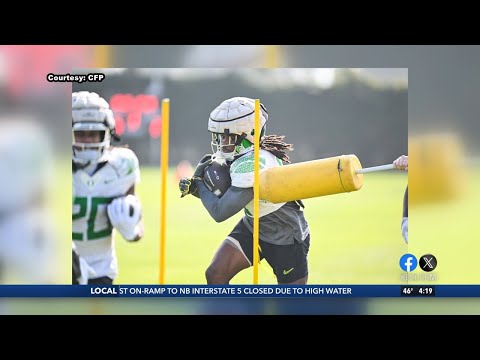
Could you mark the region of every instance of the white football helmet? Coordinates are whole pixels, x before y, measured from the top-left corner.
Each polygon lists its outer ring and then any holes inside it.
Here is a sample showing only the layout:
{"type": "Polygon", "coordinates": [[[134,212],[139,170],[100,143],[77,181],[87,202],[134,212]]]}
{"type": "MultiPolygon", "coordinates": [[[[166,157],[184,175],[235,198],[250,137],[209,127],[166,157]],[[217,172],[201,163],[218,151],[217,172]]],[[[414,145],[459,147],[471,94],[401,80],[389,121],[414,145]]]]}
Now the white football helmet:
{"type": "Polygon", "coordinates": [[[103,160],[105,154],[105,150],[110,146],[112,136],[115,136],[115,120],[111,109],[107,101],[94,92],[81,91],[72,93],[72,138],[73,160],[78,163],[86,165],[90,163],[96,163],[103,160]],[[100,142],[94,143],[76,141],[75,132],[79,131],[99,131],[102,133],[100,142]]]}
{"type": "MultiPolygon", "coordinates": [[[[224,101],[211,112],[208,123],[208,131],[212,133],[212,149],[216,156],[228,160],[233,160],[235,155],[241,154],[247,151],[253,146],[254,142],[255,114],[255,100],[250,98],[242,97],[234,97],[224,101]]],[[[260,139],[264,137],[266,125],[268,118],[268,113],[264,105],[260,103],[260,126],[261,130],[260,139]]]]}

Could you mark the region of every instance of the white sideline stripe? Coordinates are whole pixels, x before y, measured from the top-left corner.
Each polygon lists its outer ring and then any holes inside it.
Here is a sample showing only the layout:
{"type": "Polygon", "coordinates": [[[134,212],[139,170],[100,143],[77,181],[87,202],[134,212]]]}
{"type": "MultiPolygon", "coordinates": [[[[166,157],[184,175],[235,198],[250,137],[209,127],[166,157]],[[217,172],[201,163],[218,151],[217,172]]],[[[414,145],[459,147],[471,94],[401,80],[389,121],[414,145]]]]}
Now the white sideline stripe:
{"type": "Polygon", "coordinates": [[[243,255],[250,265],[251,266],[252,264],[248,258],[245,254],[238,240],[235,239],[229,236],[227,236],[225,240],[230,242],[239,250],[240,250],[243,255]]]}

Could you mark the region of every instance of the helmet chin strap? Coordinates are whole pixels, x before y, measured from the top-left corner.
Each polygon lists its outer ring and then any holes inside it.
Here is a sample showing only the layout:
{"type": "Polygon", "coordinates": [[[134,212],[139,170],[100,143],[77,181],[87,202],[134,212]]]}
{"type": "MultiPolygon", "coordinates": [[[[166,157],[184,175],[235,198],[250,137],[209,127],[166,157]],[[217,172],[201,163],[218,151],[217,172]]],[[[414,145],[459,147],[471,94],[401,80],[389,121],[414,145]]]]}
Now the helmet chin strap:
{"type": "Polygon", "coordinates": [[[101,149],[92,150],[87,148],[88,149],[78,150],[73,149],[74,161],[75,162],[83,167],[87,167],[87,166],[100,163],[104,160],[105,154],[105,149],[101,150],[101,149]]]}

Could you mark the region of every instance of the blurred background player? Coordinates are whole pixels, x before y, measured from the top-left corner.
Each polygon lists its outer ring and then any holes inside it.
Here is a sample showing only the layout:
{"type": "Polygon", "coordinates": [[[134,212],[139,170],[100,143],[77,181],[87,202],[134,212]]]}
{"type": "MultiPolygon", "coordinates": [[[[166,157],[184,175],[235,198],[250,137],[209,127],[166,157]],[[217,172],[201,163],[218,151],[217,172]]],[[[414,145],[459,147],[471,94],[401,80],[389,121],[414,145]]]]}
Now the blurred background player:
{"type": "MultiPolygon", "coordinates": [[[[407,186],[404,195],[403,203],[402,224],[401,222],[402,235],[406,243],[407,242],[408,244],[408,184],[407,186]]],[[[396,168],[402,170],[408,171],[408,156],[403,155],[399,157],[393,162],[393,163],[396,168]]]]}
{"type": "Polygon", "coordinates": [[[88,284],[112,284],[118,273],[118,264],[115,250],[113,232],[114,227],[126,241],[136,241],[142,238],[143,234],[142,210],[140,201],[135,194],[135,186],[140,180],[139,162],[134,152],[128,148],[110,146],[111,139],[118,139],[115,133],[115,120],[108,103],[96,93],[84,91],[72,93],[72,118],[73,144],[72,173],[74,194],[72,216],[72,237],[78,255],[85,260],[95,273],[94,277],[88,279],[88,284]]]}
{"type": "MultiPolygon", "coordinates": [[[[231,186],[220,199],[210,191],[202,181],[203,171],[212,161],[212,155],[205,155],[198,164],[192,179],[183,178],[179,184],[182,195],[193,193],[198,196],[209,213],[217,222],[221,222],[244,210],[245,215],[221,244],[206,272],[207,284],[227,284],[235,275],[253,264],[253,224],[254,136],[254,114],[255,100],[243,97],[234,97],[224,101],[211,112],[208,123],[208,129],[212,135],[213,158],[225,160],[230,166],[231,186]]],[[[259,259],[265,258],[272,268],[279,284],[307,284],[308,266],[307,258],[310,242],[309,228],[304,216],[302,202],[293,202],[275,204],[265,201],[260,201],[259,259]]],[[[291,161],[285,151],[293,150],[292,145],[282,142],[284,136],[265,135],[266,123],[268,119],[268,112],[262,103],[261,107],[260,162],[260,169],[280,166],[291,161]]]]}
{"type": "Polygon", "coordinates": [[[51,167],[52,155],[46,131],[35,122],[35,118],[22,115],[10,115],[4,119],[0,119],[0,171],[2,175],[0,179],[0,283],[7,284],[47,284],[60,282],[61,269],[58,258],[54,225],[54,217],[49,208],[49,190],[53,176],[51,167]]]}

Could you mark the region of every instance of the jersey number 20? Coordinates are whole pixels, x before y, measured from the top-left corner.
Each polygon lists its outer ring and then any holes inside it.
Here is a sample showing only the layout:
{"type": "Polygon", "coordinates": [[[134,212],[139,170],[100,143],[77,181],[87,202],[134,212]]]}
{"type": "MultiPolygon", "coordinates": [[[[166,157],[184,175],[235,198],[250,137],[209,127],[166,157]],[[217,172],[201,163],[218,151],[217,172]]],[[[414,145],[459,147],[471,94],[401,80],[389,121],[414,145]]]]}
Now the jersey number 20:
{"type": "MultiPolygon", "coordinates": [[[[106,197],[93,197],[89,198],[85,197],[76,197],[74,200],[74,204],[79,206],[79,211],[75,214],[72,215],[72,220],[77,220],[87,216],[88,202],[90,199],[90,213],[88,214],[87,225],[87,240],[94,240],[102,238],[109,236],[112,232],[113,228],[109,221],[107,227],[101,230],[95,231],[95,222],[98,212],[98,206],[100,205],[107,204],[111,202],[112,198],[106,197]]],[[[72,240],[84,240],[84,234],[80,233],[72,232],[72,240]]]]}

